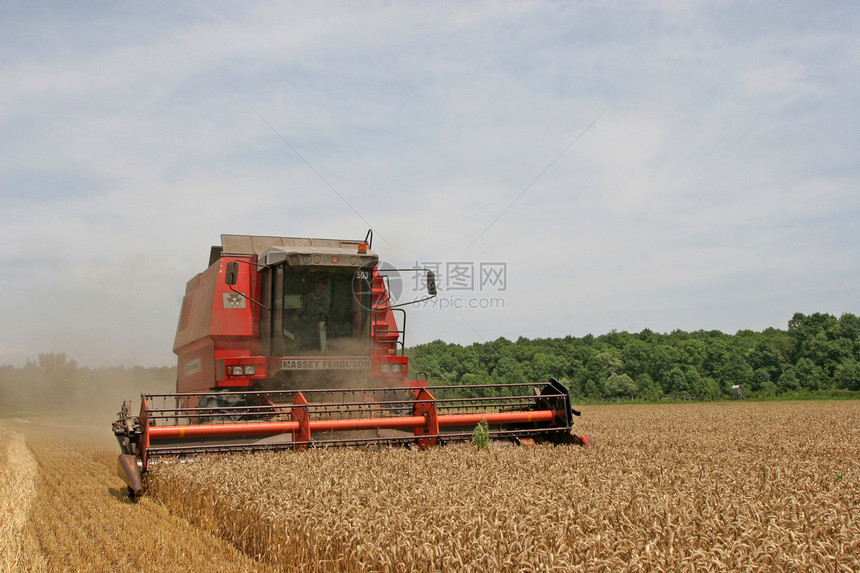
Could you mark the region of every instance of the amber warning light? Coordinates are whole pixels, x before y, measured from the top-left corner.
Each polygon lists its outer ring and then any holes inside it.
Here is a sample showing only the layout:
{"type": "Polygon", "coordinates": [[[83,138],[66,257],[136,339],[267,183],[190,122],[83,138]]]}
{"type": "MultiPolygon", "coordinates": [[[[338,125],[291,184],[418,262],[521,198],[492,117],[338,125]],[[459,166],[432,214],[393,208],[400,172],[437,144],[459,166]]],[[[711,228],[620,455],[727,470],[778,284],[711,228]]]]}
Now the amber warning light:
{"type": "Polygon", "coordinates": [[[363,241],[358,243],[358,253],[362,254],[366,254],[367,252],[367,243],[363,241]]]}

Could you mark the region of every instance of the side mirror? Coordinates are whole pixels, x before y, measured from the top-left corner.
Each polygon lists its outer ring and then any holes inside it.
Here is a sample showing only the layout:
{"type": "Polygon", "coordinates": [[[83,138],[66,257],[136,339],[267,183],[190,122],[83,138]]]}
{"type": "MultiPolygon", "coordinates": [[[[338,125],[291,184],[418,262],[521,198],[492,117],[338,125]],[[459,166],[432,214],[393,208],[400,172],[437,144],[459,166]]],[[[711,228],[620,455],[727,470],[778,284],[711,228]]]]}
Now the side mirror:
{"type": "Polygon", "coordinates": [[[227,285],[231,286],[236,284],[238,275],[238,263],[234,261],[227,263],[226,267],[225,282],[227,285]]]}
{"type": "Polygon", "coordinates": [[[427,285],[427,291],[430,296],[436,296],[437,292],[435,277],[435,275],[433,272],[428,270],[427,275],[426,281],[427,285]]]}

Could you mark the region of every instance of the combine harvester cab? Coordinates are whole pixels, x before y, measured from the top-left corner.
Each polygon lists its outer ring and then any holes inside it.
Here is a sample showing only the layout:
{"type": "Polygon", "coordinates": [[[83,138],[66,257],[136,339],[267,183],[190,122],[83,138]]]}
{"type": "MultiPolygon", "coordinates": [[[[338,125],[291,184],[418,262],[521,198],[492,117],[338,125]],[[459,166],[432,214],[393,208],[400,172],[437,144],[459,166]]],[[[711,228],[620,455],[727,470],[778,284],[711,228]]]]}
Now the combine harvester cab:
{"type": "MultiPolygon", "coordinates": [[[[222,235],[222,247],[213,247],[208,269],[187,282],[174,347],[178,362],[176,394],[144,394],[137,414],[126,401],[112,426],[121,448],[118,471],[133,497],[143,492],[147,467],[155,457],[181,457],[207,453],[373,444],[409,446],[424,449],[440,444],[469,440],[477,424],[486,419],[491,438],[522,443],[542,441],[591,445],[589,438],[571,435],[572,417],[580,414],[571,407],[568,390],[554,378],[543,384],[432,386],[426,381],[408,380],[408,357],[404,356],[405,311],[389,299],[388,278],[378,267],[378,256],[370,250],[372,235],[370,231],[363,241],[222,235]]],[[[427,299],[436,295],[435,277],[427,270],[427,299]]]]}

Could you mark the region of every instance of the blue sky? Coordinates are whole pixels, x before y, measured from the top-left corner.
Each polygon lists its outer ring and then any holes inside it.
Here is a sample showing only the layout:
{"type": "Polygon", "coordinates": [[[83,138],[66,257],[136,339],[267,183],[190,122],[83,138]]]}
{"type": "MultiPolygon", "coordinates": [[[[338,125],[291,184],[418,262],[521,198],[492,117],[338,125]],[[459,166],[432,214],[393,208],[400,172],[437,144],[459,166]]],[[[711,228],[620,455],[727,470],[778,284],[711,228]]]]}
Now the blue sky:
{"type": "Polygon", "coordinates": [[[65,352],[85,365],[171,365],[173,336],[185,282],[204,267],[221,233],[356,238],[374,227],[376,251],[394,266],[505,263],[507,283],[469,291],[444,288],[438,305],[410,311],[407,343],[597,334],[610,331],[784,328],[794,312],[860,313],[860,120],[860,5],[854,2],[654,2],[278,3],[0,3],[0,289],[0,363],[19,364],[41,352],[65,352]],[[449,308],[460,303],[493,308],[449,308]]]}

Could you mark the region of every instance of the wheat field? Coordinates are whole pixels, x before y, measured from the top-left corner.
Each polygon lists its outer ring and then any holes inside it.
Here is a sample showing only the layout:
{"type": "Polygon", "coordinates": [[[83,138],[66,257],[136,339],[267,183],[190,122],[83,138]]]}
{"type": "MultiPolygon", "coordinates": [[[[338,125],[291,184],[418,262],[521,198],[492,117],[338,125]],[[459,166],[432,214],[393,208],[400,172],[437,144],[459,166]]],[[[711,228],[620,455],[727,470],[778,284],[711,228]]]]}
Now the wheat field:
{"type": "Polygon", "coordinates": [[[122,498],[123,483],[115,475],[115,451],[105,446],[76,444],[52,431],[48,422],[40,431],[0,422],[0,493],[4,500],[0,566],[10,571],[113,571],[118,570],[205,571],[860,571],[860,402],[792,402],[585,407],[576,429],[591,434],[599,446],[594,451],[570,446],[498,447],[482,452],[470,447],[437,448],[426,452],[403,450],[320,450],[211,457],[188,463],[161,463],[151,469],[148,495],[135,505],[122,498]]]}
{"type": "MultiPolygon", "coordinates": [[[[125,497],[123,482],[116,476],[116,453],[107,439],[94,440],[91,428],[62,420],[41,417],[31,420],[0,420],[0,560],[1,572],[222,571],[226,572],[271,571],[267,566],[256,562],[216,535],[208,533],[169,513],[163,505],[154,499],[145,498],[135,505],[125,497]]],[[[103,429],[106,437],[111,438],[108,421],[103,429]]]]}
{"type": "Polygon", "coordinates": [[[594,452],[574,447],[497,448],[483,453],[470,448],[441,448],[426,452],[339,450],[268,454],[209,459],[199,463],[162,465],[152,472],[152,494],[174,512],[210,531],[218,531],[245,552],[289,570],[422,571],[533,571],[790,570],[857,571],[860,565],[860,409],[856,403],[629,406],[587,408],[588,430],[599,442],[594,452]]]}

